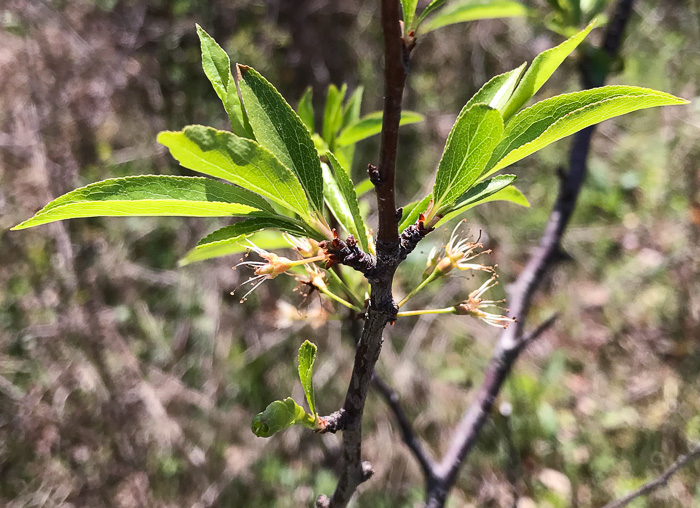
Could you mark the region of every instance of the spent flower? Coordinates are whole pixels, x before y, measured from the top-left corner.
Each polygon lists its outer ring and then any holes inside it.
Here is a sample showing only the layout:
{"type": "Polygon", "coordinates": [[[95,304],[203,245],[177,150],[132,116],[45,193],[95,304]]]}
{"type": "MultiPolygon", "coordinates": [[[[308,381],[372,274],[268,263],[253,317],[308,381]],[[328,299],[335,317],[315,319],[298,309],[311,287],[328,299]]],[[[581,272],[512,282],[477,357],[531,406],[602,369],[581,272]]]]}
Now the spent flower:
{"type": "Polygon", "coordinates": [[[457,314],[464,315],[468,315],[481,320],[489,325],[506,329],[508,325],[517,320],[503,315],[485,311],[486,308],[495,308],[507,311],[503,306],[504,300],[488,300],[483,298],[484,293],[498,284],[496,275],[493,275],[490,279],[486,281],[477,289],[470,293],[468,299],[461,302],[454,307],[457,314]]]}
{"type": "Polygon", "coordinates": [[[444,247],[438,248],[434,247],[429,254],[426,268],[424,274],[424,279],[431,275],[439,277],[448,275],[453,269],[457,269],[461,271],[470,270],[477,270],[490,272],[494,273],[494,267],[483,265],[471,261],[483,254],[490,254],[490,250],[483,250],[483,244],[470,241],[469,236],[461,237],[457,234],[460,227],[464,222],[463,220],[454,228],[449,241],[444,247]]]}

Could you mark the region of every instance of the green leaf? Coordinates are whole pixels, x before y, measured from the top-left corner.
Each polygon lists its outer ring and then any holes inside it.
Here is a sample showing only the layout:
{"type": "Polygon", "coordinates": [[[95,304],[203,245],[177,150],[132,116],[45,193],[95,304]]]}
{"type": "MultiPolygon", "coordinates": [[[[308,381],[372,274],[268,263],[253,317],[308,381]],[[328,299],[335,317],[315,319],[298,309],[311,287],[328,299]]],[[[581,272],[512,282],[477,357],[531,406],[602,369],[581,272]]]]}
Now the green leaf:
{"type": "Polygon", "coordinates": [[[592,21],[586,28],[563,43],[540,54],[535,58],[523,77],[503,111],[503,116],[506,121],[523,107],[526,102],[539,90],[564,60],[588,35],[595,25],[595,21],[592,21]]]}
{"type": "Polygon", "coordinates": [[[313,208],[320,213],[323,208],[323,182],[320,161],[309,131],[300,118],[272,85],[253,69],[247,66],[237,64],[239,86],[252,129],[258,142],[276,156],[278,160],[296,175],[306,193],[313,208]]]}
{"type": "Polygon", "coordinates": [[[435,203],[433,209],[438,214],[443,207],[449,206],[479,178],[494,149],[502,137],[503,129],[502,119],[498,111],[482,104],[476,104],[461,111],[448,137],[444,151],[438,167],[433,193],[435,203]]]}
{"type": "Polygon", "coordinates": [[[342,126],[343,128],[359,120],[361,111],[361,105],[364,89],[362,86],[358,86],[348,100],[344,108],[342,126]]]}
{"type": "Polygon", "coordinates": [[[299,102],[298,109],[298,114],[311,133],[314,133],[314,113],[312,100],[313,96],[313,92],[311,87],[307,87],[299,102]]]}
{"type": "Polygon", "coordinates": [[[444,4],[446,0],[434,0],[427,5],[418,18],[416,24],[416,29],[429,14],[440,7],[444,4]]]}
{"type": "Polygon", "coordinates": [[[309,234],[305,228],[290,219],[278,217],[254,217],[241,222],[218,229],[199,241],[196,247],[188,252],[179,262],[180,266],[203,260],[239,253],[249,248],[248,239],[263,250],[269,250],[283,248],[290,248],[289,244],[278,231],[284,231],[294,236],[314,238],[318,240],[323,238],[309,234]]]}
{"type": "Polygon", "coordinates": [[[685,104],[689,102],[666,93],[643,88],[627,86],[607,86],[553,97],[537,103],[515,115],[507,125],[502,140],[496,148],[482,178],[511,164],[531,154],[552,143],[587,127],[617,116],[638,110],[660,106],[685,104]]]}
{"type": "Polygon", "coordinates": [[[403,13],[404,31],[404,35],[408,34],[412,27],[413,20],[418,2],[418,0],[401,0],[402,9],[403,13]]]}
{"type": "Polygon", "coordinates": [[[473,0],[459,0],[454,2],[448,7],[442,10],[423,25],[423,32],[426,33],[444,26],[465,22],[485,19],[518,17],[524,17],[529,14],[529,10],[523,5],[517,2],[506,0],[475,1],[473,0]]]}
{"type": "Polygon", "coordinates": [[[355,191],[358,198],[362,196],[374,188],[374,185],[368,177],[359,183],[355,187],[355,191]]]}
{"type": "Polygon", "coordinates": [[[496,76],[486,83],[468,102],[465,107],[469,107],[475,104],[485,104],[496,110],[502,111],[504,107],[510,98],[527,63],[523,63],[520,67],[500,75],[496,76]]]}
{"type": "Polygon", "coordinates": [[[447,210],[437,224],[440,225],[461,214],[479,204],[494,200],[507,200],[512,201],[523,206],[529,206],[529,204],[523,195],[516,189],[517,193],[511,193],[499,194],[504,190],[513,184],[517,177],[514,175],[499,175],[476,184],[456,200],[454,204],[447,210]]]}
{"type": "MultiPolygon", "coordinates": [[[[341,147],[349,145],[378,134],[381,132],[383,112],[377,111],[366,115],[354,123],[346,127],[340,134],[336,140],[336,144],[341,147]]],[[[406,125],[424,121],[424,116],[418,113],[410,111],[403,111],[401,115],[400,125],[406,125]]]]}
{"type": "Polygon", "coordinates": [[[309,419],[313,420],[313,416],[307,415],[303,408],[296,403],[291,397],[281,400],[277,400],[268,405],[266,409],[262,412],[257,414],[253,420],[251,429],[254,434],[259,437],[269,437],[292,426],[301,423],[309,426],[309,419]]]}
{"type": "Polygon", "coordinates": [[[340,164],[331,151],[326,154],[334,170],[332,175],[328,166],[324,164],[324,180],[326,184],[326,199],[333,214],[341,225],[356,238],[364,251],[368,253],[368,240],[366,234],[366,227],[360,212],[358,200],[354,186],[347,172],[340,164]]]}
{"type": "Polygon", "coordinates": [[[262,210],[272,213],[272,208],[264,199],[244,189],[210,179],[198,177],[153,176],[147,175],[105,180],[74,190],[54,200],[48,204],[33,217],[11,229],[17,230],[65,219],[101,216],[241,216],[262,210]]]}
{"type": "Polygon", "coordinates": [[[415,224],[419,217],[419,215],[427,210],[429,204],[432,199],[432,193],[419,200],[403,207],[402,216],[398,230],[402,231],[407,227],[413,224],[415,224]]]}
{"type": "Polygon", "coordinates": [[[334,85],[332,84],[328,87],[324,111],[323,128],[322,137],[329,147],[333,146],[336,134],[341,127],[343,116],[343,108],[342,104],[347,90],[347,85],[344,84],[340,90],[334,85]]]}
{"type": "Polygon", "coordinates": [[[252,137],[240,101],[232,74],[228,55],[206,31],[196,24],[197,32],[201,43],[202,66],[205,73],[223,104],[230,120],[232,131],[239,136],[252,137]]]}
{"type": "Polygon", "coordinates": [[[317,415],[312,378],[314,361],[316,357],[317,349],[316,345],[306,340],[301,346],[298,352],[298,372],[311,413],[316,419],[317,415]]]}
{"type": "Polygon", "coordinates": [[[207,126],[187,126],[181,132],[165,131],[158,134],[158,142],[169,148],[172,155],[183,166],[189,169],[223,179],[260,194],[308,219],[310,215],[305,193],[299,182],[291,171],[281,164],[273,154],[253,141],[238,137],[228,132],[220,131],[207,126]]]}

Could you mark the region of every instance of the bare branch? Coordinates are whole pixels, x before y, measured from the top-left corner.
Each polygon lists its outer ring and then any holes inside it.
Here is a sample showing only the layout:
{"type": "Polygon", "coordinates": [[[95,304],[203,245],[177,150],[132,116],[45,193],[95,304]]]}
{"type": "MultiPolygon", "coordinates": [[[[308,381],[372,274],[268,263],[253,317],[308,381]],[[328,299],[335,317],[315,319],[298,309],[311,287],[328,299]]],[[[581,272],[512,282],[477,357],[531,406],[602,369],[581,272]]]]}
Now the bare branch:
{"type": "Polygon", "coordinates": [[[666,485],[672,476],[681,469],[691,462],[700,457],[700,444],[697,444],[688,454],[679,456],[676,461],[659,476],[653,480],[646,483],[636,490],[619,499],[605,505],[603,508],[621,508],[627,505],[637,498],[650,494],[661,487],[666,485]]]}
{"type": "Polygon", "coordinates": [[[399,401],[398,395],[376,372],[372,380],[375,388],[385,401],[393,413],[401,431],[403,441],[415,457],[421,468],[427,480],[435,476],[435,464],[432,458],[428,455],[414,431],[411,423],[404,411],[399,401]]]}

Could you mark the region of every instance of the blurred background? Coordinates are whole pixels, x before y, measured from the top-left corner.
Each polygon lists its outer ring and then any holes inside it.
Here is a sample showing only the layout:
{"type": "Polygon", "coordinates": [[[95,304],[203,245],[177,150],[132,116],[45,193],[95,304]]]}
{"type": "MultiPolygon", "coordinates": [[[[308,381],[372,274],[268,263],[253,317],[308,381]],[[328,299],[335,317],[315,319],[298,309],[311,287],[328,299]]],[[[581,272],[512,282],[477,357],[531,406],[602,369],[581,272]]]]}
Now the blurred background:
{"type": "MultiPolygon", "coordinates": [[[[249,274],[230,270],[239,258],[223,258],[178,268],[177,261],[204,235],[227,223],[226,219],[132,218],[79,219],[19,232],[7,231],[55,197],[78,186],[111,177],[141,174],[186,174],[155,141],[157,132],[199,122],[225,129],[227,117],[201,69],[195,21],[212,34],[236,61],[255,66],[294,106],[308,85],[320,112],[328,84],[366,87],[363,113],[381,108],[382,82],[378,2],[354,0],[173,0],[2,0],[0,14],[0,505],[9,507],[309,507],[317,495],[334,490],[340,438],[293,428],[271,439],[254,438],[249,428],[252,417],[272,400],[289,396],[304,400],[296,375],[296,349],[307,338],[320,346],[315,381],[320,412],[330,413],[342,405],[360,323],[312,295],[304,299],[291,278],[281,277],[262,286],[242,305],[230,294],[249,274]]],[[[565,242],[562,260],[534,301],[531,324],[559,311],[557,323],[521,358],[500,398],[514,407],[510,419],[495,414],[462,472],[450,506],[511,507],[514,487],[521,496],[519,507],[597,507],[657,475],[700,436],[700,101],[700,5],[697,0],[637,1],[614,82],[651,87],[692,100],[689,106],[641,111],[601,125],[594,138],[588,178],[565,242]]],[[[529,2],[541,14],[530,19],[493,20],[452,26],[421,37],[413,56],[405,106],[426,115],[425,122],[402,129],[399,166],[399,202],[406,203],[427,193],[448,132],[462,105],[490,77],[513,68],[563,39],[541,23],[551,8],[545,0],[529,2]]],[[[499,331],[461,317],[436,318],[406,318],[389,328],[378,369],[396,389],[430,451],[442,453],[460,414],[480,382],[499,331]]],[[[505,285],[517,275],[538,240],[557,191],[556,168],[566,163],[567,139],[513,167],[532,206],[528,211],[503,203],[486,204],[468,215],[468,228],[481,232],[505,285]]],[[[418,467],[402,443],[388,408],[371,392],[366,413],[364,453],[377,473],[362,488],[354,506],[397,507],[420,505],[424,485],[418,467]]],[[[631,507],[700,507],[699,463],[677,474],[666,488],[631,507]]],[[[419,297],[423,306],[446,306],[464,298],[478,283],[468,277],[455,277],[419,297]]],[[[576,58],[570,58],[540,93],[541,97],[578,89],[576,58]]],[[[400,270],[397,293],[410,289],[420,277],[431,242],[425,242],[400,270]]],[[[363,167],[377,159],[377,138],[360,143],[353,170],[356,181],[364,178],[363,167]]],[[[431,241],[444,243],[450,234],[438,230],[431,241]]]]}

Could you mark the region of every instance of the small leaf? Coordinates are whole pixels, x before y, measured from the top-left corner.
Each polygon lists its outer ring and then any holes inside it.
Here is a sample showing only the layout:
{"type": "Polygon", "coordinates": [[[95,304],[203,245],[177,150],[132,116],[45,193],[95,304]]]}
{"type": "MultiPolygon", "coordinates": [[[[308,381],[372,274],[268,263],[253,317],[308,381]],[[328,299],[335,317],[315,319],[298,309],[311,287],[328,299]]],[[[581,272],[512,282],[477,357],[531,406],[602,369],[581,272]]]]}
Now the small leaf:
{"type": "Polygon", "coordinates": [[[478,179],[487,163],[493,150],[501,139],[503,128],[502,119],[498,111],[482,104],[477,104],[468,108],[464,108],[458,117],[448,137],[444,151],[438,167],[433,193],[435,203],[433,209],[436,213],[440,213],[442,208],[450,205],[478,179]]]}
{"type": "Polygon", "coordinates": [[[412,24],[418,2],[418,0],[401,0],[403,15],[404,31],[404,35],[408,34],[411,29],[413,28],[412,24]]]}
{"type": "Polygon", "coordinates": [[[457,199],[450,209],[446,211],[442,218],[438,221],[437,225],[440,225],[476,206],[480,204],[495,200],[506,200],[514,202],[523,206],[529,206],[528,202],[519,190],[515,189],[518,192],[512,193],[503,193],[503,191],[512,188],[510,187],[517,178],[515,175],[499,175],[475,185],[457,199]]]}
{"type": "Polygon", "coordinates": [[[469,107],[475,104],[485,104],[496,110],[502,111],[504,107],[510,98],[527,63],[523,63],[520,67],[500,75],[494,77],[481,88],[468,102],[465,107],[469,107]]]}
{"type": "Polygon", "coordinates": [[[505,107],[503,111],[503,116],[506,121],[523,107],[526,102],[539,90],[564,60],[586,37],[594,27],[596,22],[592,21],[586,28],[563,43],[540,54],[535,58],[523,77],[515,91],[505,107]]]}
{"type": "Polygon", "coordinates": [[[291,397],[281,400],[277,400],[268,405],[266,409],[262,412],[257,414],[253,420],[251,429],[254,434],[259,437],[269,437],[276,433],[303,422],[308,419],[308,416],[302,407],[297,404],[291,397]]]}
{"type": "Polygon", "coordinates": [[[207,32],[200,26],[196,24],[197,32],[201,43],[202,66],[205,73],[223,104],[230,120],[232,131],[239,136],[252,137],[245,115],[243,111],[231,71],[229,58],[227,54],[207,32]]]}
{"type": "Polygon", "coordinates": [[[251,140],[240,138],[230,133],[203,126],[189,126],[179,132],[165,131],[158,134],[158,142],[169,148],[172,156],[186,168],[226,180],[264,196],[308,219],[309,211],[305,193],[295,175],[267,150],[251,140]]]}
{"type": "Polygon", "coordinates": [[[313,98],[313,92],[311,87],[307,87],[299,102],[298,109],[298,114],[311,133],[314,133],[314,113],[312,100],[313,98]]]}
{"type": "Polygon", "coordinates": [[[348,100],[344,108],[342,126],[343,128],[359,120],[361,111],[361,105],[364,89],[362,86],[358,86],[348,100]]]}
{"type": "Polygon", "coordinates": [[[318,240],[323,239],[319,235],[310,235],[306,229],[291,219],[278,216],[276,217],[254,217],[241,222],[218,229],[199,241],[196,247],[188,252],[179,262],[180,266],[207,259],[240,253],[244,251],[250,247],[248,239],[263,250],[269,250],[283,248],[289,248],[289,243],[278,231],[284,231],[294,236],[314,238],[318,240]]]}
{"type": "Polygon", "coordinates": [[[273,213],[271,206],[259,196],[244,189],[207,178],[193,177],[156,176],[147,175],[105,180],[72,191],[54,200],[48,204],[33,217],[11,229],[17,230],[65,219],[102,216],[241,216],[262,210],[273,213]]]}
{"type": "Polygon", "coordinates": [[[517,2],[506,0],[475,1],[473,0],[459,0],[450,4],[450,6],[442,10],[423,25],[423,32],[426,33],[444,26],[465,22],[486,19],[517,17],[524,17],[529,14],[529,10],[523,5],[517,2]]]}
{"type": "MultiPolygon", "coordinates": [[[[383,114],[380,110],[364,116],[356,122],[346,127],[340,134],[336,140],[337,145],[341,147],[349,145],[378,134],[381,132],[383,114]]],[[[406,125],[424,121],[424,116],[418,113],[410,111],[403,111],[401,115],[400,125],[406,125]]]]}
{"type": "Polygon", "coordinates": [[[324,172],[327,189],[326,197],[332,212],[340,224],[357,239],[364,251],[368,252],[368,243],[365,224],[360,213],[358,199],[352,182],[347,172],[340,164],[331,151],[326,154],[333,168],[333,174],[328,167],[324,164],[324,172]]]}
{"type": "Polygon", "coordinates": [[[342,124],[343,114],[343,109],[342,105],[348,86],[344,84],[340,90],[332,84],[328,87],[324,112],[322,137],[330,148],[334,145],[336,135],[342,124]]]}
{"type": "Polygon", "coordinates": [[[300,118],[279,93],[269,82],[252,68],[238,64],[238,82],[247,114],[255,136],[259,143],[275,155],[279,161],[296,175],[314,209],[320,213],[323,208],[323,182],[320,161],[309,131],[300,118]]]}
{"type": "Polygon", "coordinates": [[[316,345],[306,340],[301,346],[298,353],[298,372],[311,413],[316,419],[317,415],[314,391],[312,382],[313,366],[315,361],[317,350],[316,345]]]}
{"type": "Polygon", "coordinates": [[[424,213],[427,209],[429,204],[432,199],[432,193],[420,200],[412,203],[403,207],[402,216],[398,230],[402,231],[412,224],[415,224],[419,217],[420,213],[424,213]]]}
{"type": "Polygon", "coordinates": [[[446,0],[432,0],[425,8],[421,13],[416,22],[416,29],[429,14],[440,7],[444,4],[446,0]]]}
{"type": "Polygon", "coordinates": [[[687,101],[665,93],[643,88],[627,86],[608,86],[553,97],[537,103],[514,116],[508,124],[503,134],[503,138],[494,151],[483,178],[531,154],[552,143],[587,127],[617,116],[638,110],[659,106],[687,104],[687,101]]]}

